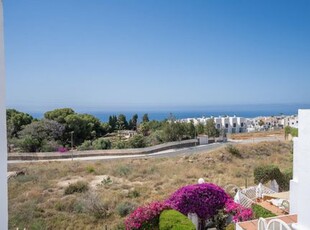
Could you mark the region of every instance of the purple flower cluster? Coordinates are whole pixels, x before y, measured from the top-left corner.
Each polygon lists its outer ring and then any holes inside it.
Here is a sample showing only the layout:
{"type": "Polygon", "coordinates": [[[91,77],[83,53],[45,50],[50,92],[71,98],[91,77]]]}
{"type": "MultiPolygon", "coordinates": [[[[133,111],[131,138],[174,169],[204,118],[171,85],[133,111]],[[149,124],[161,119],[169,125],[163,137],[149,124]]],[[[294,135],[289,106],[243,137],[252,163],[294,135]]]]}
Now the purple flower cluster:
{"type": "Polygon", "coordinates": [[[166,209],[169,209],[169,206],[163,202],[153,202],[149,204],[148,205],[139,207],[135,210],[126,218],[125,222],[126,230],[147,229],[152,229],[157,226],[158,226],[159,216],[162,211],[166,209]]]}
{"type": "Polygon", "coordinates": [[[68,149],[65,147],[58,147],[58,152],[62,153],[67,152],[68,152],[68,149]]]}
{"type": "Polygon", "coordinates": [[[170,207],[186,215],[189,213],[196,213],[200,219],[208,219],[212,217],[217,214],[219,210],[223,209],[229,197],[223,189],[213,184],[209,183],[205,183],[203,184],[198,184],[185,186],[176,191],[166,202],[170,207]]]}
{"type": "Polygon", "coordinates": [[[237,222],[250,220],[253,216],[253,213],[251,209],[243,207],[243,206],[237,203],[236,203],[231,199],[230,199],[226,202],[225,207],[225,211],[228,213],[233,216],[233,220],[235,223],[237,222]]]}
{"type": "Polygon", "coordinates": [[[199,218],[203,220],[209,219],[217,215],[222,210],[225,215],[231,215],[234,222],[245,221],[251,219],[253,215],[252,210],[246,208],[239,204],[235,203],[231,197],[219,186],[209,183],[204,183],[202,184],[189,185],[181,188],[171,195],[169,199],[164,202],[154,202],[146,206],[138,207],[135,211],[131,213],[125,221],[126,230],[131,230],[154,229],[158,226],[159,216],[162,211],[166,209],[174,209],[186,215],[189,213],[196,213],[199,218]]]}

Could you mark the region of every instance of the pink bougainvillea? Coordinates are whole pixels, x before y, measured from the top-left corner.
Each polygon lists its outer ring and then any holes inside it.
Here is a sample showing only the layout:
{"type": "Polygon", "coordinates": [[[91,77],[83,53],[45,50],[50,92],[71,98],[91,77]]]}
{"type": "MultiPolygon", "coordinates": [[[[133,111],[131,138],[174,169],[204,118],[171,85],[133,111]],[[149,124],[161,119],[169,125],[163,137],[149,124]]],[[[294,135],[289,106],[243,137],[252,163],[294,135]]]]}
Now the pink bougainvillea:
{"type": "Polygon", "coordinates": [[[253,213],[251,209],[243,207],[243,206],[235,202],[231,199],[228,199],[225,205],[225,211],[231,215],[233,216],[233,221],[236,222],[245,221],[249,220],[253,217],[253,213]]]}
{"type": "Polygon", "coordinates": [[[158,226],[159,216],[162,211],[169,208],[169,206],[163,202],[153,202],[149,204],[148,205],[139,207],[135,210],[126,218],[125,222],[126,230],[147,229],[151,229],[157,226],[158,226]]]}
{"type": "Polygon", "coordinates": [[[253,215],[252,210],[246,208],[239,204],[235,203],[231,197],[219,186],[209,183],[204,183],[202,184],[198,184],[185,186],[179,189],[174,193],[164,202],[154,202],[148,205],[139,207],[133,212],[128,217],[125,221],[126,230],[131,230],[154,229],[158,226],[159,216],[162,211],[166,209],[174,209],[186,215],[189,213],[196,213],[202,224],[205,220],[212,219],[221,213],[225,215],[223,221],[224,225],[228,216],[232,216],[234,222],[245,221],[251,219],[253,215]]]}
{"type": "Polygon", "coordinates": [[[181,188],[171,195],[171,197],[165,202],[174,209],[186,215],[189,213],[196,213],[200,219],[208,219],[212,217],[225,207],[226,201],[230,198],[223,189],[216,185],[209,183],[205,183],[199,184],[185,186],[181,188]]]}

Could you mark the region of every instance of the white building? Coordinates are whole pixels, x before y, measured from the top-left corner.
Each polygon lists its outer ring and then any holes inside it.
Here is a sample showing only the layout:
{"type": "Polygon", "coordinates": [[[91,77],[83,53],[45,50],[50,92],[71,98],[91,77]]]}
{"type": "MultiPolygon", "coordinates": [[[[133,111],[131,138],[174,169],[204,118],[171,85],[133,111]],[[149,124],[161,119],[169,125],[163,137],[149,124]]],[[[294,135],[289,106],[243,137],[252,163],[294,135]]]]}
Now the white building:
{"type": "Polygon", "coordinates": [[[298,117],[297,115],[294,115],[290,116],[286,116],[282,118],[279,122],[283,127],[289,126],[294,128],[298,128],[298,117]]]}
{"type": "Polygon", "coordinates": [[[221,116],[217,117],[211,117],[193,118],[189,118],[179,120],[182,122],[186,122],[188,123],[192,121],[195,125],[201,124],[206,125],[206,124],[209,119],[213,119],[215,124],[216,128],[221,131],[222,130],[226,133],[236,133],[247,132],[247,120],[246,118],[233,116],[234,117],[222,116],[224,117],[221,116]]]}
{"type": "Polygon", "coordinates": [[[299,126],[299,136],[294,139],[294,148],[293,171],[293,178],[290,184],[290,214],[298,214],[298,223],[295,229],[302,230],[310,230],[310,200],[309,196],[310,186],[310,140],[310,110],[299,110],[298,114],[300,119],[299,126]]]}
{"type": "Polygon", "coordinates": [[[253,221],[247,221],[252,223],[246,227],[243,225],[248,222],[240,223],[236,223],[236,230],[248,230],[252,229],[263,230],[277,229],[294,230],[310,230],[310,210],[309,212],[310,204],[309,194],[310,188],[310,140],[310,110],[299,110],[298,117],[299,115],[299,136],[294,139],[294,148],[293,171],[293,178],[290,183],[290,215],[274,217],[275,218],[262,219],[258,220],[257,225],[253,224],[253,221]],[[292,220],[290,217],[296,216],[297,213],[297,225],[296,221],[289,223],[284,220],[292,220]],[[269,228],[268,226],[274,223],[274,226],[269,228]]]}

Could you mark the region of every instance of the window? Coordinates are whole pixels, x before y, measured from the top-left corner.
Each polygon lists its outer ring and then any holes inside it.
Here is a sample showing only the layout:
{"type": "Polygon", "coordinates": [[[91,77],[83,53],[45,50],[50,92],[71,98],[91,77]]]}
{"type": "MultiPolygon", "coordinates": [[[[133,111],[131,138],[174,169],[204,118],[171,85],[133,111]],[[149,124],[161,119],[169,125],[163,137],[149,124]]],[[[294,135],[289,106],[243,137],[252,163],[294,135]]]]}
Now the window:
{"type": "Polygon", "coordinates": [[[228,128],[228,123],[226,123],[225,126],[225,128],[228,128]]]}
{"type": "Polygon", "coordinates": [[[233,123],[233,127],[236,128],[236,123],[233,123]]]}

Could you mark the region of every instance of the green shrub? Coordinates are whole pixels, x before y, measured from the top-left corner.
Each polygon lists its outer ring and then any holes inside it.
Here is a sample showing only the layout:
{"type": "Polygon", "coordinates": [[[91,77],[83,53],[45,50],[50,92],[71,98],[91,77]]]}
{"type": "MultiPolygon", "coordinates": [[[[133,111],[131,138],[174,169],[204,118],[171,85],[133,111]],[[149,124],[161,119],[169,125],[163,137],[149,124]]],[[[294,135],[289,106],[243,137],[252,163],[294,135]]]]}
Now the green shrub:
{"type": "Polygon", "coordinates": [[[120,176],[125,176],[131,173],[131,168],[129,166],[125,165],[120,165],[120,166],[116,168],[116,174],[120,176]]]}
{"type": "Polygon", "coordinates": [[[239,149],[236,147],[230,144],[228,146],[227,144],[226,150],[231,154],[236,157],[241,158],[242,158],[242,156],[239,149]]]}
{"type": "Polygon", "coordinates": [[[129,139],[129,147],[132,148],[141,148],[146,147],[146,139],[143,135],[139,134],[136,135],[129,139]]]}
{"type": "Polygon", "coordinates": [[[17,141],[17,145],[20,149],[21,152],[38,152],[40,149],[41,145],[40,141],[34,138],[29,135],[26,135],[17,141]]]}
{"type": "Polygon", "coordinates": [[[284,190],[289,190],[290,181],[293,177],[293,173],[292,169],[293,168],[289,169],[283,172],[284,180],[283,184],[284,190]]]}
{"type": "Polygon", "coordinates": [[[94,173],[95,172],[95,168],[92,166],[87,166],[86,169],[87,172],[90,173],[94,173]]]}
{"type": "Polygon", "coordinates": [[[287,138],[290,133],[292,136],[293,137],[298,137],[298,130],[299,129],[295,128],[289,126],[286,126],[285,129],[285,138],[287,138]]]}
{"type": "Polygon", "coordinates": [[[88,190],[89,188],[87,183],[83,181],[76,181],[78,182],[69,185],[65,190],[65,195],[67,195],[75,193],[82,193],[88,190]]]}
{"type": "Polygon", "coordinates": [[[259,182],[266,183],[271,180],[275,179],[279,185],[280,190],[282,191],[286,191],[289,189],[289,185],[290,181],[292,178],[292,172],[290,171],[288,171],[284,173],[282,173],[278,167],[274,165],[266,165],[264,166],[260,166],[255,168],[254,171],[254,183],[258,184],[259,182]]]}
{"type": "Polygon", "coordinates": [[[53,152],[57,151],[60,145],[55,141],[43,141],[41,145],[41,147],[40,151],[43,152],[53,152]]]}
{"type": "Polygon", "coordinates": [[[196,229],[192,222],[185,216],[182,214],[174,210],[166,210],[161,213],[159,221],[159,230],[194,230],[196,229]]]}
{"type": "Polygon", "coordinates": [[[140,192],[136,190],[132,190],[131,192],[130,190],[128,197],[132,198],[136,198],[140,196],[140,192]]]}
{"type": "Polygon", "coordinates": [[[93,150],[94,148],[91,141],[89,140],[87,140],[83,142],[77,149],[80,151],[93,150]]]}
{"type": "Polygon", "coordinates": [[[259,218],[261,217],[264,218],[272,217],[277,216],[268,210],[259,205],[255,204],[253,204],[252,207],[254,218],[258,219],[259,218]]]}
{"type": "Polygon", "coordinates": [[[101,184],[106,185],[114,184],[113,183],[113,182],[109,176],[108,177],[103,179],[101,182],[101,184]]]}
{"type": "Polygon", "coordinates": [[[105,138],[99,138],[95,140],[94,139],[92,146],[93,144],[93,148],[97,150],[105,149],[109,149],[111,148],[111,144],[110,140],[109,140],[105,138]]]}
{"type": "Polygon", "coordinates": [[[235,230],[235,225],[233,224],[229,224],[226,228],[225,230],[235,230]]]}
{"type": "Polygon", "coordinates": [[[125,141],[119,140],[121,141],[116,141],[112,143],[112,147],[116,149],[125,149],[127,147],[127,143],[125,141]]]}
{"type": "Polygon", "coordinates": [[[122,202],[124,203],[120,203],[119,206],[118,204],[116,208],[117,212],[121,217],[125,217],[126,216],[130,213],[135,209],[135,205],[129,202],[122,202]]]}

